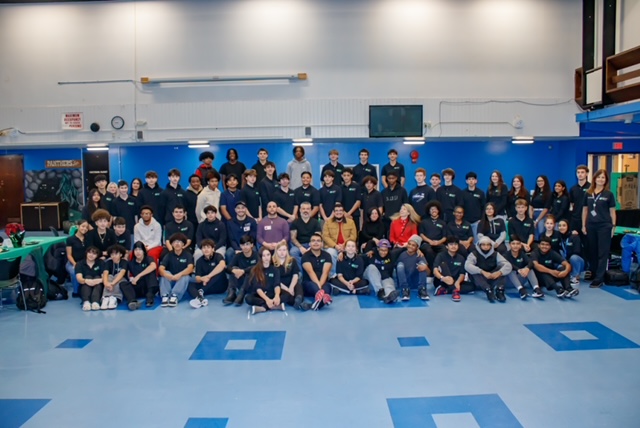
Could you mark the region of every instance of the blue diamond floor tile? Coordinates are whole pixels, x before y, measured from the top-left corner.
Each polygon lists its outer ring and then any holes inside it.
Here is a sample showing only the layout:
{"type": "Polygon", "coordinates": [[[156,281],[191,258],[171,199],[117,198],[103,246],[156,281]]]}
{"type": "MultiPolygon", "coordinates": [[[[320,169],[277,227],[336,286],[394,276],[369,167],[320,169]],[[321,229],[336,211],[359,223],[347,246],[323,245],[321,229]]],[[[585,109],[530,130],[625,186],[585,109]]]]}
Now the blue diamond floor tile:
{"type": "Polygon", "coordinates": [[[619,297],[625,300],[631,301],[636,300],[640,300],[640,294],[629,286],[624,287],[612,286],[605,286],[607,285],[601,287],[601,291],[602,290],[619,297]]]}
{"type": "Polygon", "coordinates": [[[20,427],[52,400],[49,399],[0,399],[0,426],[3,428],[16,428],[20,427]]]}
{"type": "Polygon", "coordinates": [[[401,347],[424,347],[429,346],[428,340],[424,337],[398,337],[397,339],[401,347]]]}
{"type": "Polygon", "coordinates": [[[67,339],[58,345],[56,348],[73,349],[81,349],[88,345],[93,339],[67,339]]]}
{"type": "Polygon", "coordinates": [[[598,322],[575,322],[571,323],[529,324],[525,324],[526,327],[556,351],[578,351],[640,348],[640,345],[635,343],[598,322]],[[574,340],[572,338],[575,331],[584,331],[595,338],[590,338],[574,340]]]}
{"type": "Polygon", "coordinates": [[[281,360],[286,335],[286,331],[253,331],[237,332],[230,331],[226,332],[207,332],[191,355],[190,360],[281,360]],[[247,343],[253,341],[253,347],[248,348],[247,343]],[[240,342],[245,342],[241,345],[240,346],[240,342]]]}
{"type": "Polygon", "coordinates": [[[187,422],[183,428],[227,428],[228,418],[189,418],[187,422]]]}
{"type": "Polygon", "coordinates": [[[434,418],[435,415],[445,415],[467,413],[472,414],[479,428],[523,428],[520,423],[502,400],[497,394],[448,396],[432,397],[402,398],[387,399],[388,408],[395,428],[439,428],[434,418]]]}

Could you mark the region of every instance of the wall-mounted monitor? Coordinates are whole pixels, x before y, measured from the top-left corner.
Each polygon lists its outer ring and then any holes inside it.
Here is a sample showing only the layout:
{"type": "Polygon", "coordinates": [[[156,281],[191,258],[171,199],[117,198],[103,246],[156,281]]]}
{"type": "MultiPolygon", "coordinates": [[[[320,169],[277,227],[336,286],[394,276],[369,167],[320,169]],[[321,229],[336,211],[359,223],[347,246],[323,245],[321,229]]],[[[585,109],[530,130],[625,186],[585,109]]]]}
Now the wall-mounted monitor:
{"type": "Polygon", "coordinates": [[[377,106],[369,106],[369,137],[373,138],[386,137],[419,137],[423,136],[423,105],[379,105],[377,106]]]}

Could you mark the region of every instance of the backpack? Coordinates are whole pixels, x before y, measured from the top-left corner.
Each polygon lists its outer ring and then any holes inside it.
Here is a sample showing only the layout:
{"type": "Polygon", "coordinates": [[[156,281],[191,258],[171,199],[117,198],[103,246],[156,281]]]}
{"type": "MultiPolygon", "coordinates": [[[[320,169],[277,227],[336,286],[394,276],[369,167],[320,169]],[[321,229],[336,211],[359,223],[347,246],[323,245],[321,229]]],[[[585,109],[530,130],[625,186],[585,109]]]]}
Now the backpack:
{"type": "Polygon", "coordinates": [[[46,306],[47,300],[43,285],[38,276],[36,263],[32,255],[28,255],[20,264],[20,279],[22,286],[22,290],[18,290],[16,298],[16,306],[21,310],[27,310],[39,313],[47,313],[40,309],[46,306]]]}
{"type": "Polygon", "coordinates": [[[67,278],[66,265],[67,260],[66,251],[66,245],[62,243],[51,245],[44,255],[44,263],[46,271],[49,275],[50,278],[55,276],[57,285],[61,285],[65,283],[67,278]]]}
{"type": "Polygon", "coordinates": [[[620,269],[610,269],[605,272],[604,278],[604,282],[606,285],[617,286],[626,286],[630,284],[629,275],[625,272],[620,269]]]}
{"type": "Polygon", "coordinates": [[[51,279],[49,281],[47,293],[47,300],[53,301],[58,300],[66,300],[69,298],[68,294],[68,290],[62,285],[58,284],[58,282],[51,279]]]}

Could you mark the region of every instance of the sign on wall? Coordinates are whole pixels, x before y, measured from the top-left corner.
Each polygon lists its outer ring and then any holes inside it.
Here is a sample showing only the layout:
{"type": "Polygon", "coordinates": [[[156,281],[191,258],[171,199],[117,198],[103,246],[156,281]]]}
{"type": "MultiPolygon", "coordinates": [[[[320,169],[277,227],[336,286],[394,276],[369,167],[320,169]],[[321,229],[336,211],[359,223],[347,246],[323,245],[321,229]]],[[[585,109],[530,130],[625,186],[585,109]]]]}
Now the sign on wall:
{"type": "Polygon", "coordinates": [[[62,130],[83,130],[83,113],[79,112],[75,113],[63,113],[62,118],[62,130]]]}
{"type": "Polygon", "coordinates": [[[82,160],[45,160],[45,168],[49,169],[58,168],[82,168],[82,160]]]}

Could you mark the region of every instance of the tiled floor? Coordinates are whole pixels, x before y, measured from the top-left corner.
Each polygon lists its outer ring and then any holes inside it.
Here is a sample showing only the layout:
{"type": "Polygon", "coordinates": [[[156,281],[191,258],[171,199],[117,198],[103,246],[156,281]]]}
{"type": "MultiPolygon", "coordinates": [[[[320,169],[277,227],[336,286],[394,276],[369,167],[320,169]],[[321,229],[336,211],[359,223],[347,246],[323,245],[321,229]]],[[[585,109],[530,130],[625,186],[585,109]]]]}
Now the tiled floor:
{"type": "Polygon", "coordinates": [[[453,303],[449,296],[437,296],[426,303],[416,300],[386,308],[373,297],[337,296],[331,308],[304,313],[293,310],[248,316],[247,307],[222,307],[221,296],[211,297],[209,306],[194,311],[184,300],[177,308],[156,308],[129,313],[125,310],[82,313],[78,299],[48,303],[45,315],[4,309],[0,315],[0,427],[208,427],[225,428],[264,427],[396,427],[481,428],[510,427],[639,427],[640,415],[640,298],[635,291],[622,288],[589,289],[585,286],[573,301],[561,301],[549,294],[544,301],[509,298],[506,303],[489,304],[482,294],[463,296],[461,303],[453,303]]]}

